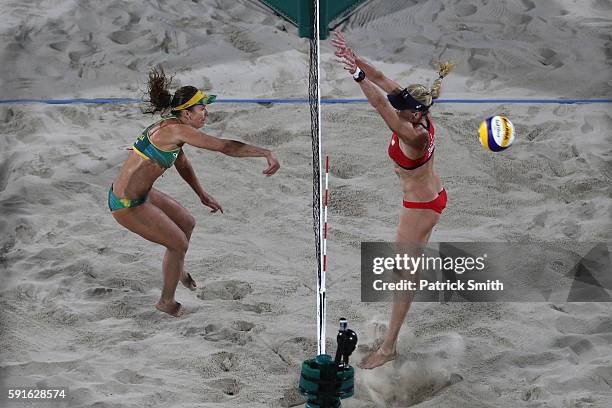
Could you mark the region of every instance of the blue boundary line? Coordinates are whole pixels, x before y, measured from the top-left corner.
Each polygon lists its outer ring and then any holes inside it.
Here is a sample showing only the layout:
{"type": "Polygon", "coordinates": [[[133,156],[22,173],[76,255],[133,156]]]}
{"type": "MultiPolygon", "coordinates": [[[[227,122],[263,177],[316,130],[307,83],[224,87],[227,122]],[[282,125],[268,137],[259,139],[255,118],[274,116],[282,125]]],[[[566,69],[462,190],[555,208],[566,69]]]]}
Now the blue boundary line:
{"type": "MultiPolygon", "coordinates": [[[[440,99],[435,103],[474,104],[566,104],[589,103],[612,103],[612,99],[440,99]]],[[[144,100],[132,98],[98,98],[90,99],[82,98],[80,99],[16,99],[0,100],[0,104],[23,104],[36,103],[57,105],[68,104],[98,104],[121,103],[140,103],[144,100]]],[[[265,104],[272,103],[308,103],[308,99],[216,99],[220,103],[261,103],[265,104]]],[[[329,104],[367,103],[366,99],[323,99],[320,103],[329,104]]]]}

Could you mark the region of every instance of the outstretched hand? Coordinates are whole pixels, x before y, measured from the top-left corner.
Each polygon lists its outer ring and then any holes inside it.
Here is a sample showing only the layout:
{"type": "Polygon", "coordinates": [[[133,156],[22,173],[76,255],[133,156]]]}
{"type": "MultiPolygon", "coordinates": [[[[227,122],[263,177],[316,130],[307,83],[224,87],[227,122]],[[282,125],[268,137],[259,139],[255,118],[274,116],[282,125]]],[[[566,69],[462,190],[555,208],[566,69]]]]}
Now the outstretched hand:
{"type": "Polygon", "coordinates": [[[215,213],[219,210],[223,214],[223,210],[221,206],[213,197],[206,193],[204,193],[204,196],[200,198],[202,203],[206,206],[211,208],[211,213],[215,213]]]}
{"type": "Polygon", "coordinates": [[[280,167],[280,163],[271,151],[266,157],[267,163],[268,163],[268,167],[263,171],[263,174],[265,174],[267,178],[277,172],[280,167]]]}
{"type": "Polygon", "coordinates": [[[343,34],[339,31],[335,31],[333,34],[333,38],[331,40],[332,45],[339,49],[345,49],[349,48],[346,42],[346,40],[343,34]]]}
{"type": "Polygon", "coordinates": [[[339,59],[338,61],[344,64],[344,69],[348,71],[353,75],[357,69],[356,58],[355,54],[351,48],[347,46],[346,40],[341,32],[337,31],[334,32],[334,36],[331,40],[332,45],[337,48],[335,54],[339,59]]]}

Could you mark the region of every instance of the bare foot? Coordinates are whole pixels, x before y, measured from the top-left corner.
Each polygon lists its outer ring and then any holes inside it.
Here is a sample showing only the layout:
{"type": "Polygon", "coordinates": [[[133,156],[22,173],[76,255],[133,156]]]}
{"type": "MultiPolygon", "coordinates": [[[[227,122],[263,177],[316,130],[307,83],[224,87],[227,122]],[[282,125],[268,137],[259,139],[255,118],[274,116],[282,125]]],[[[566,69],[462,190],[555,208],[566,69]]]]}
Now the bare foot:
{"type": "Polygon", "coordinates": [[[379,348],[367,356],[358,363],[358,367],[364,369],[372,369],[381,366],[386,363],[395,359],[398,357],[398,353],[394,351],[390,353],[384,353],[381,348],[379,348]]]}
{"type": "Polygon", "coordinates": [[[192,291],[195,291],[197,286],[195,281],[191,276],[189,273],[184,273],[181,278],[180,280],[183,285],[188,289],[192,291]]]}
{"type": "Polygon", "coordinates": [[[167,302],[160,300],[155,306],[157,310],[168,314],[175,317],[179,317],[183,315],[185,311],[183,306],[179,303],[175,301],[171,302],[167,302]]]}

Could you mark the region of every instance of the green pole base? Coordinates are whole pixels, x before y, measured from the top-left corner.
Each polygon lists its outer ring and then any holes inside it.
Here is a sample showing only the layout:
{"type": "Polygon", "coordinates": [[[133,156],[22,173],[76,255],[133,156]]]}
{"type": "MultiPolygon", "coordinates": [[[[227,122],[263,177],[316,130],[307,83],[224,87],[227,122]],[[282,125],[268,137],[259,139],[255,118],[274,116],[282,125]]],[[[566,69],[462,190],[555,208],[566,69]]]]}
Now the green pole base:
{"type": "Polygon", "coordinates": [[[302,363],[302,367],[299,388],[300,392],[307,397],[306,408],[337,408],[341,406],[340,400],[354,396],[354,371],[353,367],[343,368],[337,368],[331,356],[324,354],[311,359],[307,359],[302,363]]]}

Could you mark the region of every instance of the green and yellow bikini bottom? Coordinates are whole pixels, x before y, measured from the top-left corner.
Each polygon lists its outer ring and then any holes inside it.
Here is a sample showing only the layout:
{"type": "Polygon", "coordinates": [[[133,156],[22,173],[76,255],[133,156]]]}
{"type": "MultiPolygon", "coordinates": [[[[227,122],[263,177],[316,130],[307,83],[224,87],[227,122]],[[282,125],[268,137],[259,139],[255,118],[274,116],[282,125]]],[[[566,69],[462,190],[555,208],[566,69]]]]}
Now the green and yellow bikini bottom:
{"type": "Polygon", "coordinates": [[[131,208],[136,207],[142,204],[146,201],[147,196],[139,199],[119,198],[113,191],[113,186],[111,185],[108,195],[108,205],[111,212],[121,209],[126,208],[131,208]]]}

